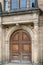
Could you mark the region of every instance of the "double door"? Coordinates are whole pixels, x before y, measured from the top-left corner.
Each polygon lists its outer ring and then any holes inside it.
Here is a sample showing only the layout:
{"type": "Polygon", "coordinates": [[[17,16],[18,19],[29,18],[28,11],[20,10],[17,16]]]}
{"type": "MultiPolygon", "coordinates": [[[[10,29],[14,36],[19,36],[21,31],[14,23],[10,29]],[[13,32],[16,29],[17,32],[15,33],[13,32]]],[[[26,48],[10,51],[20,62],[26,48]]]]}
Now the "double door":
{"type": "Polygon", "coordinates": [[[29,63],[27,62],[31,61],[31,41],[30,36],[26,31],[22,30],[17,30],[19,31],[15,31],[11,36],[10,41],[10,56],[11,62],[15,62],[18,63],[16,62],[21,63],[29,63]]]}

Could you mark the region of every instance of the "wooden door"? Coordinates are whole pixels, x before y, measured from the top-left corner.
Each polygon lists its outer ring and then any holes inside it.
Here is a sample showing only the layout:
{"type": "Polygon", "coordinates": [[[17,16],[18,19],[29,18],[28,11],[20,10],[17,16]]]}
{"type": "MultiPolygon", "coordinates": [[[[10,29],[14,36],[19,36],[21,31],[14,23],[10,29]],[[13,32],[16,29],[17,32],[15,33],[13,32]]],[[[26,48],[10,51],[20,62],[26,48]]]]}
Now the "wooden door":
{"type": "Polygon", "coordinates": [[[31,61],[31,39],[29,33],[24,30],[19,30],[15,31],[11,36],[10,41],[10,60],[14,62],[23,62],[26,63],[24,62],[28,63],[26,62],[31,61]]]}

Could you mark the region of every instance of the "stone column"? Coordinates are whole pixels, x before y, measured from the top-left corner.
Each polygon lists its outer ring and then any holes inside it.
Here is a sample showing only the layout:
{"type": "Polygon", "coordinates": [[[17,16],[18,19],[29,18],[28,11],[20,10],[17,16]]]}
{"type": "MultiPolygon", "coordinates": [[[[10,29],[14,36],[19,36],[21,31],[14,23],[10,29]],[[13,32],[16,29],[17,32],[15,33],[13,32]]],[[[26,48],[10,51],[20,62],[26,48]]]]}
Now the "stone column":
{"type": "Polygon", "coordinates": [[[27,0],[27,8],[31,7],[30,6],[30,0],[27,0]]]}
{"type": "Polygon", "coordinates": [[[1,16],[0,19],[0,65],[2,61],[2,29],[1,20],[1,16]]]}
{"type": "Polygon", "coordinates": [[[6,28],[4,29],[3,27],[3,63],[8,63],[9,61],[9,42],[7,38],[6,40],[7,33],[6,28]]]}
{"type": "Polygon", "coordinates": [[[2,5],[2,10],[4,10],[4,1],[2,0],[0,0],[0,2],[2,5]]]}
{"type": "Polygon", "coordinates": [[[6,40],[5,43],[5,63],[8,63],[9,61],[9,52],[10,54],[9,48],[10,50],[9,45],[9,41],[6,40]]]}
{"type": "Polygon", "coordinates": [[[11,2],[10,1],[12,0],[8,0],[8,11],[10,11],[11,5],[10,7],[11,2]]]}
{"type": "Polygon", "coordinates": [[[34,22],[34,63],[38,63],[39,61],[39,46],[38,35],[39,37],[38,32],[38,20],[34,22]]]}

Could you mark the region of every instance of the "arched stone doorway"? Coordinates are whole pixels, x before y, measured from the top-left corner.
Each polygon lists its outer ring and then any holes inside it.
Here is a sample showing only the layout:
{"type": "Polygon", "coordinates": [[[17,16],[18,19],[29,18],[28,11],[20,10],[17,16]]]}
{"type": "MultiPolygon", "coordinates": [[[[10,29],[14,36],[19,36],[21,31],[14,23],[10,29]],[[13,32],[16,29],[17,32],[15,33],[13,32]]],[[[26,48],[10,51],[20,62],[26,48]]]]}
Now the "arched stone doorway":
{"type": "Polygon", "coordinates": [[[13,62],[26,63],[30,62],[32,59],[31,55],[32,57],[31,49],[31,38],[29,32],[25,31],[26,30],[18,29],[20,30],[16,30],[15,33],[14,31],[10,38],[10,61],[13,62]]]}

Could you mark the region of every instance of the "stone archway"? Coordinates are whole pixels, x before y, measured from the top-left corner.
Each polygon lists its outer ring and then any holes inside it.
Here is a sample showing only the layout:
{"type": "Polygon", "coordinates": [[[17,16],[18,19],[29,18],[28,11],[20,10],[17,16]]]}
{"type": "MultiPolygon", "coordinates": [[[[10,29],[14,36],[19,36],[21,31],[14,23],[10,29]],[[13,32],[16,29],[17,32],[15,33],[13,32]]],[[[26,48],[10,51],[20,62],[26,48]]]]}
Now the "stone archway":
{"type": "Polygon", "coordinates": [[[32,56],[31,58],[32,54],[31,50],[32,52],[31,47],[31,38],[30,34],[26,31],[21,29],[14,31],[11,36],[10,39],[10,58],[11,62],[16,62],[23,63],[27,63],[31,61],[32,60],[32,56]]]}
{"type": "Polygon", "coordinates": [[[31,30],[32,29],[26,26],[23,25],[19,27],[17,26],[13,26],[15,27],[10,28],[6,36],[7,45],[8,47],[6,49],[7,54],[6,58],[7,58],[9,62],[10,58],[10,48],[9,50],[10,44],[10,38],[14,31],[15,32],[17,30],[21,29],[27,31],[31,36],[31,44],[32,42],[31,47],[32,53],[31,57],[32,55],[31,59],[33,63],[34,59],[34,50],[32,49],[34,49],[33,45],[34,47],[34,38],[33,31],[31,30]]]}

